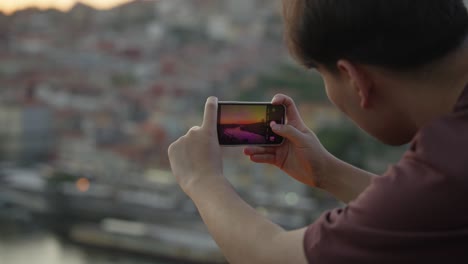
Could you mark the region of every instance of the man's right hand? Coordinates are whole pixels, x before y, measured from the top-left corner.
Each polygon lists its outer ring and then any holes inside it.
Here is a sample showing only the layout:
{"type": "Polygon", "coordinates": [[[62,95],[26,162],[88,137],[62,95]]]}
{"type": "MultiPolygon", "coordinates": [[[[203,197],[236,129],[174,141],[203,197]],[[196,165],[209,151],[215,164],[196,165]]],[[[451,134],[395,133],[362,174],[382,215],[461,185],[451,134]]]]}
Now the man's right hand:
{"type": "Polygon", "coordinates": [[[322,177],[329,161],[333,160],[333,156],[324,148],[314,133],[305,125],[293,100],[286,95],[278,94],[273,98],[272,103],[275,105],[284,105],[286,108],[287,124],[283,125],[275,124],[273,121],[271,125],[275,133],[285,138],[285,142],[281,146],[275,147],[247,147],[243,150],[246,155],[250,156],[251,160],[257,163],[265,163],[275,165],[297,180],[305,184],[316,187],[321,187],[322,177]]]}

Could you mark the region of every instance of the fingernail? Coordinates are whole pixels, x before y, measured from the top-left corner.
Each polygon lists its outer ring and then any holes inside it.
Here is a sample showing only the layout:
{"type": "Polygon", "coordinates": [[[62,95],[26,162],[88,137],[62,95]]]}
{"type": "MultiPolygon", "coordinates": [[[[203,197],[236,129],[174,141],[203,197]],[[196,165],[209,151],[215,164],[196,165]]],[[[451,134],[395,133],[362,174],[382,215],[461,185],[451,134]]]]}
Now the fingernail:
{"type": "Polygon", "coordinates": [[[280,130],[281,126],[280,128],[280,125],[279,125],[274,122],[273,121],[270,125],[270,128],[271,126],[272,130],[276,130],[276,131],[280,130]]]}
{"type": "Polygon", "coordinates": [[[214,101],[212,102],[217,103],[218,99],[218,98],[214,96],[210,96],[208,99],[208,101],[214,101]]]}

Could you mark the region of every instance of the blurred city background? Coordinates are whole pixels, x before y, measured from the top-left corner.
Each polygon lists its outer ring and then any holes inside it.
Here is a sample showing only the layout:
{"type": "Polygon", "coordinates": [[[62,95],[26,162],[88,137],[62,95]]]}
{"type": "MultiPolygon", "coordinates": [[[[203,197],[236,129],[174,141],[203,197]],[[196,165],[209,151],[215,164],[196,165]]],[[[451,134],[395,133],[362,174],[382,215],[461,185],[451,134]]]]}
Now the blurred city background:
{"type": "MultiPolygon", "coordinates": [[[[44,0],[40,10],[30,5],[33,1],[2,0],[0,18],[0,264],[160,263],[225,263],[221,253],[207,232],[192,202],[181,192],[170,171],[167,155],[167,147],[191,127],[200,124],[205,99],[212,94],[223,100],[268,101],[278,92],[290,95],[297,101],[301,113],[310,128],[316,132],[329,151],[348,162],[377,173],[383,173],[390,164],[397,160],[406,147],[394,148],[385,147],[359,130],[328,102],[320,76],[315,72],[300,68],[289,57],[283,41],[280,0],[175,0],[141,1],[88,1],[91,5],[69,1],[48,1],[61,9],[54,9],[44,0]]],[[[225,149],[225,174],[243,197],[260,212],[288,230],[311,224],[325,210],[342,205],[327,194],[301,185],[271,166],[255,165],[242,155],[242,149],[225,149]]]]}

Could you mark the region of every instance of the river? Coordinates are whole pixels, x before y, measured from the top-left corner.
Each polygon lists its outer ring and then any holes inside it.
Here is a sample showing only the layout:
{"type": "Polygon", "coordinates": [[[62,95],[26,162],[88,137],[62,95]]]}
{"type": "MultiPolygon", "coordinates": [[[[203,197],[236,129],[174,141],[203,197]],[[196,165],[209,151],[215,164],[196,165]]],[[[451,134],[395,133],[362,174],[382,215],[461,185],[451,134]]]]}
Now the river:
{"type": "Polygon", "coordinates": [[[246,131],[240,129],[240,127],[235,127],[237,128],[228,128],[224,130],[224,133],[228,136],[236,139],[240,141],[240,142],[252,144],[262,144],[266,143],[265,137],[254,133],[253,133],[246,131]]]}
{"type": "Polygon", "coordinates": [[[65,241],[50,233],[44,232],[36,232],[29,234],[22,234],[0,231],[0,263],[3,264],[97,264],[168,264],[173,262],[158,260],[116,252],[82,247],[65,241]]]}

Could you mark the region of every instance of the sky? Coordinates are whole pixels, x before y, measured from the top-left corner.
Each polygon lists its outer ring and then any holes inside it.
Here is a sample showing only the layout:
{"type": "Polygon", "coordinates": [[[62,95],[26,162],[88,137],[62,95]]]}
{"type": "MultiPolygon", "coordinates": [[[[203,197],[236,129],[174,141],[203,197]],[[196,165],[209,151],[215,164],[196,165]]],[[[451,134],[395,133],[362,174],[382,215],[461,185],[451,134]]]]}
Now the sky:
{"type": "Polygon", "coordinates": [[[0,11],[7,13],[11,13],[17,10],[26,8],[31,7],[37,7],[42,9],[51,8],[55,8],[63,10],[67,10],[73,6],[77,2],[81,2],[96,8],[104,9],[112,7],[126,2],[130,2],[130,0],[79,0],[81,1],[73,0],[0,0],[0,11]]]}
{"type": "Polygon", "coordinates": [[[266,118],[266,106],[264,105],[238,106],[240,105],[221,105],[220,107],[221,113],[220,124],[250,124],[260,122],[266,118]]]}

